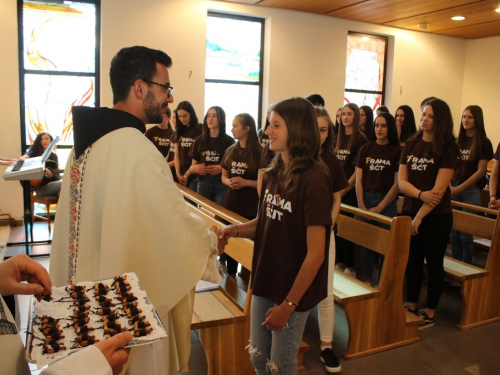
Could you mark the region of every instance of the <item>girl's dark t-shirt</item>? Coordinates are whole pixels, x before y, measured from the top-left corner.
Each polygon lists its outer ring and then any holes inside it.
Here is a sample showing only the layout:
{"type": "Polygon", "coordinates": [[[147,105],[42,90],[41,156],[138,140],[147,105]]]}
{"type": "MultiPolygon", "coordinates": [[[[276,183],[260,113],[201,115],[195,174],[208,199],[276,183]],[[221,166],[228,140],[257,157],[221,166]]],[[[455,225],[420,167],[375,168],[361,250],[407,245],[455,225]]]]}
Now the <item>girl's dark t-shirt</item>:
{"type": "MultiPolygon", "coordinates": [[[[441,168],[451,169],[456,170],[459,156],[451,144],[445,145],[443,152],[439,161],[434,160],[433,156],[429,156],[433,147],[433,142],[427,142],[421,139],[417,139],[406,143],[402,153],[400,163],[406,165],[408,180],[413,186],[422,191],[429,191],[434,187],[438,173],[441,168]]],[[[440,202],[430,213],[433,214],[443,214],[452,212],[451,201],[451,192],[448,186],[440,202]]],[[[417,198],[412,198],[405,195],[403,205],[403,211],[412,214],[417,214],[423,204],[421,200],[417,198]]]]}
{"type": "Polygon", "coordinates": [[[356,167],[361,168],[363,172],[362,181],[363,191],[375,190],[385,195],[391,189],[394,184],[394,175],[399,169],[399,163],[401,156],[402,150],[401,146],[388,144],[386,145],[379,145],[375,140],[361,147],[356,158],[356,167]]]}
{"type": "Polygon", "coordinates": [[[267,298],[277,304],[281,304],[285,299],[290,291],[307,254],[307,226],[326,226],[326,236],[324,246],[324,261],[317,273],[312,283],[300,300],[296,310],[302,312],[310,310],[326,297],[328,274],[328,254],[330,238],[331,214],[333,196],[327,171],[319,165],[314,165],[303,173],[295,190],[287,193],[275,177],[267,175],[263,182],[262,187],[254,246],[252,269],[252,282],[253,294],[267,298]]]}
{"type": "Polygon", "coordinates": [[[361,147],[368,142],[366,138],[360,135],[354,140],[350,150],[348,148],[349,141],[352,135],[344,135],[341,143],[339,148],[336,152],[336,155],[340,161],[344,171],[346,178],[348,179],[354,174],[355,170],[355,165],[354,163],[358,152],[361,147]]]}
{"type": "MultiPolygon", "coordinates": [[[[488,138],[483,138],[481,144],[480,152],[475,159],[475,161],[469,160],[469,158],[472,146],[472,137],[468,137],[462,147],[460,147],[460,158],[458,167],[453,177],[453,181],[458,181],[456,182],[463,183],[468,179],[476,172],[478,168],[478,164],[480,160],[491,160],[493,157],[493,148],[491,142],[488,138]]],[[[486,181],[482,178],[476,183],[482,189],[485,185],[486,181]]]]}
{"type": "MultiPolygon", "coordinates": [[[[53,152],[51,152],[47,158],[46,162],[45,167],[51,170],[53,174],[52,173],[52,177],[48,178],[47,176],[43,175],[42,181],[44,182],[41,185],[36,188],[38,188],[47,184],[50,182],[59,181],[60,179],[60,174],[55,171],[59,169],[58,159],[58,155],[53,152]]],[[[26,154],[31,158],[40,156],[42,155],[37,155],[35,151],[34,151],[29,150],[26,154]]]]}
{"type": "MultiPolygon", "coordinates": [[[[496,150],[494,155],[493,158],[494,159],[498,161],[500,161],[500,143],[499,143],[496,150]]],[[[499,182],[500,180],[500,173],[499,175],[499,182]]]]}
{"type": "MultiPolygon", "coordinates": [[[[259,200],[257,189],[252,187],[243,187],[239,189],[235,189],[227,188],[224,203],[224,207],[248,219],[254,219],[257,215],[258,200],[259,200]]],[[[239,147],[234,150],[231,160],[222,163],[221,165],[223,169],[227,170],[229,178],[238,177],[248,180],[257,181],[258,171],[261,163],[257,162],[254,170],[249,170],[250,158],[250,154],[248,149],[239,147]]]]}
{"type": "Polygon", "coordinates": [[[348,182],[340,162],[336,156],[331,157],[327,157],[322,155],[320,155],[323,161],[328,167],[330,180],[333,193],[338,192],[344,189],[348,186],[348,182]]]}
{"type": "Polygon", "coordinates": [[[206,146],[204,150],[200,150],[200,146],[202,138],[202,136],[197,137],[190,152],[190,157],[199,163],[207,165],[216,165],[221,164],[222,158],[225,151],[235,142],[233,138],[226,134],[224,134],[220,140],[217,138],[209,138],[206,146]],[[220,141],[222,144],[222,148],[224,151],[221,155],[218,150],[219,149],[218,145],[220,141]]]}
{"type": "MultiPolygon", "coordinates": [[[[186,167],[190,167],[192,163],[192,159],[190,153],[192,147],[197,137],[201,135],[202,129],[201,125],[196,127],[189,127],[185,129],[183,134],[177,142],[178,146],[179,154],[180,165],[186,167]]],[[[185,125],[179,124],[177,126],[183,126],[185,125]]]]}
{"type": "Polygon", "coordinates": [[[168,156],[170,151],[172,142],[171,139],[174,133],[172,128],[162,129],[157,126],[154,126],[146,131],[145,135],[156,147],[164,157],[168,156]]]}

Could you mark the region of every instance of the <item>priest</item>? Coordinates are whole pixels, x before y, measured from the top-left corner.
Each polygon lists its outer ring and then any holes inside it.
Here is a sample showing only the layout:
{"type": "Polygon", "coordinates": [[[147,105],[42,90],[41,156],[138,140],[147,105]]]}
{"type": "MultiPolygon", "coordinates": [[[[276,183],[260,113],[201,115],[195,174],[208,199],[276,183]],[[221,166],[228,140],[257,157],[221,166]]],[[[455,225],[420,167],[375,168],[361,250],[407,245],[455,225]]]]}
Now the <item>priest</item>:
{"type": "Polygon", "coordinates": [[[190,327],[194,297],[194,287],[205,272],[218,279],[216,259],[219,244],[213,227],[208,231],[202,219],[190,213],[180,192],[173,181],[170,169],[162,155],[144,135],[146,123],[159,124],[169,103],[174,103],[168,70],[173,62],[165,52],[140,46],[121,49],[111,62],[110,79],[113,95],[113,108],[73,107],[74,147],[67,163],[58,205],[51,252],[50,275],[55,286],[84,281],[105,279],[128,272],[135,272],[167,328],[168,338],[157,343],[132,349],[126,374],[173,374],[179,371],[186,371],[190,350],[190,327]]]}

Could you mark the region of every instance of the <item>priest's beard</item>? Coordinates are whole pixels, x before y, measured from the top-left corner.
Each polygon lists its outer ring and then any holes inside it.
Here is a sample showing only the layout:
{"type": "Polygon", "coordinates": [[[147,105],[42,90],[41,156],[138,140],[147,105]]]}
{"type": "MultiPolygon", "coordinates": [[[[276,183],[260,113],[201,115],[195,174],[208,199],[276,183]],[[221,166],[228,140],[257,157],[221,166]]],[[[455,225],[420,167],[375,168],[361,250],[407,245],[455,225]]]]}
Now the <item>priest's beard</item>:
{"type": "Polygon", "coordinates": [[[152,91],[148,91],[145,98],[143,100],[144,109],[147,119],[147,124],[161,124],[163,120],[162,114],[163,114],[166,108],[167,104],[160,104],[156,102],[155,97],[152,91]]]}

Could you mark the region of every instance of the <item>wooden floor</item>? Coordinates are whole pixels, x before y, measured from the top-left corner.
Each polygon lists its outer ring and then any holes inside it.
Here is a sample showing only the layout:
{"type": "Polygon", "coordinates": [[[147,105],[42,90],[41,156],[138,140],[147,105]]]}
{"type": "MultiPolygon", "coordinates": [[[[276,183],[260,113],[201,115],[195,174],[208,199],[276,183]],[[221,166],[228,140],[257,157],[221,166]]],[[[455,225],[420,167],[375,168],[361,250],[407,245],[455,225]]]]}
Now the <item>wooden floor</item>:
{"type": "MultiPolygon", "coordinates": [[[[348,361],[341,359],[342,373],[360,375],[390,375],[394,374],[417,375],[431,375],[435,374],[448,375],[495,375],[500,374],[500,322],[463,332],[454,327],[460,320],[461,298],[459,288],[446,285],[436,316],[436,326],[420,332],[423,340],[419,343],[358,359],[348,361]]],[[[304,364],[307,369],[306,374],[327,374],[319,358],[319,335],[317,319],[317,309],[312,310],[306,326],[304,339],[312,349],[304,355],[304,364]]],[[[192,350],[188,375],[205,375],[207,367],[205,355],[196,333],[192,331],[192,350]]],[[[342,308],[335,306],[334,350],[339,354],[345,350],[348,336],[346,319],[342,308]]],[[[40,241],[49,239],[46,222],[41,222],[34,225],[34,239],[40,241]]],[[[8,242],[20,242],[24,240],[24,227],[11,228],[8,242]]],[[[28,298],[23,296],[19,300],[21,315],[21,330],[25,329],[28,304],[28,298]]],[[[50,253],[50,245],[37,245],[30,247],[30,251],[36,254],[50,253]]],[[[6,255],[10,256],[26,250],[23,246],[12,246],[7,248],[6,255]]],[[[480,266],[484,266],[485,256],[476,252],[475,262],[480,266]]],[[[36,258],[48,268],[49,257],[36,258]]],[[[246,281],[238,277],[238,285],[244,288],[246,281]]],[[[425,284],[421,296],[421,301],[425,301],[425,284]]],[[[32,374],[38,374],[34,366],[32,374]]]]}

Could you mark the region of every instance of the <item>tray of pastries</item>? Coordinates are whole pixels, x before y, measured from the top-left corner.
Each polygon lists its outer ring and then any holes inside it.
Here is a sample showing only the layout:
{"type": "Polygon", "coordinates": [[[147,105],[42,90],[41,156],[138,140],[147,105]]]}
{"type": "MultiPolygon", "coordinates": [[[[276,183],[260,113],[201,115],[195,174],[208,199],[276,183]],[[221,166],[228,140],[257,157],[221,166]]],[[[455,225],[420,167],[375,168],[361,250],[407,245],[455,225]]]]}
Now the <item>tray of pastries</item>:
{"type": "Polygon", "coordinates": [[[31,363],[36,363],[39,368],[58,360],[86,347],[125,331],[129,331],[135,336],[126,347],[131,347],[152,344],[167,336],[165,328],[146,292],[141,288],[137,275],[133,273],[127,273],[112,279],[86,282],[60,287],[52,288],[51,294],[46,294],[38,300],[33,296],[30,304],[26,342],[26,360],[31,363]]]}

